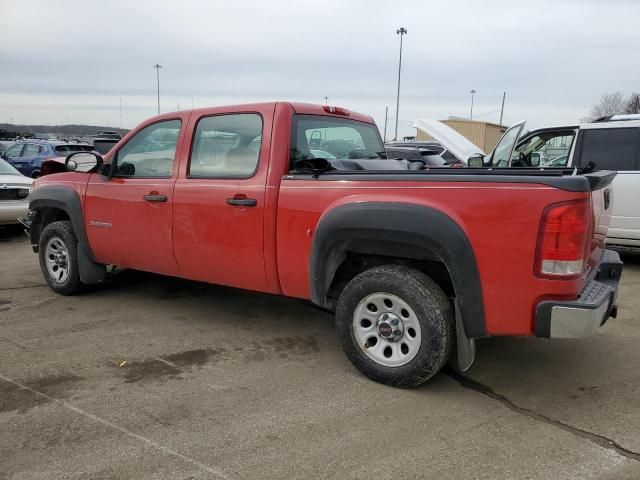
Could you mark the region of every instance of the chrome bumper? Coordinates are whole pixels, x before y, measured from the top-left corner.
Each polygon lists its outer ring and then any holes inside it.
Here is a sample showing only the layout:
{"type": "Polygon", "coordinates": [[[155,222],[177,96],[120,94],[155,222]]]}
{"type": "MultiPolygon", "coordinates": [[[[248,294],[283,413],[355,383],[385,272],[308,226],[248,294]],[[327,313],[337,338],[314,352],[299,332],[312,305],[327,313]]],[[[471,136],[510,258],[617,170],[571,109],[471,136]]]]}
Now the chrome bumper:
{"type": "Polygon", "coordinates": [[[622,270],[622,263],[617,252],[606,250],[603,255],[597,274],[585,287],[576,301],[544,301],[539,303],[536,310],[535,329],[536,336],[546,338],[583,338],[594,334],[600,326],[604,324],[609,317],[615,317],[617,313],[616,305],[619,281],[622,270]]]}

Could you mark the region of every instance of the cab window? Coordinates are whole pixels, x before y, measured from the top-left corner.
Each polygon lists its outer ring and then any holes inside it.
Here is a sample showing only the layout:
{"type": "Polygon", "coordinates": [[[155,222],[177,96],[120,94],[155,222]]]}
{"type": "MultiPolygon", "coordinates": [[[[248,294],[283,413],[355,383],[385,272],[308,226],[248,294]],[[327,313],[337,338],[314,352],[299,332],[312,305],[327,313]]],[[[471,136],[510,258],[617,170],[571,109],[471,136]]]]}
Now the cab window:
{"type": "Polygon", "coordinates": [[[290,163],[292,169],[296,161],[315,158],[334,159],[376,159],[385,158],[385,151],[377,129],[374,125],[362,122],[325,116],[307,115],[295,115],[291,140],[290,163]]]}
{"type": "Polygon", "coordinates": [[[568,131],[559,131],[541,132],[530,137],[517,145],[511,157],[511,166],[516,167],[566,167],[575,136],[573,129],[568,131]]]}
{"type": "Polygon", "coordinates": [[[169,120],[147,126],[131,138],[117,153],[115,177],[141,177],[145,178],[162,177],[170,177],[172,173],[174,157],[181,124],[181,120],[169,120]]]}
{"type": "Polygon", "coordinates": [[[190,178],[198,177],[203,178],[250,178],[257,169],[262,137],[262,117],[254,113],[243,113],[241,114],[228,114],[205,117],[199,120],[194,137],[188,172],[190,178]]]}

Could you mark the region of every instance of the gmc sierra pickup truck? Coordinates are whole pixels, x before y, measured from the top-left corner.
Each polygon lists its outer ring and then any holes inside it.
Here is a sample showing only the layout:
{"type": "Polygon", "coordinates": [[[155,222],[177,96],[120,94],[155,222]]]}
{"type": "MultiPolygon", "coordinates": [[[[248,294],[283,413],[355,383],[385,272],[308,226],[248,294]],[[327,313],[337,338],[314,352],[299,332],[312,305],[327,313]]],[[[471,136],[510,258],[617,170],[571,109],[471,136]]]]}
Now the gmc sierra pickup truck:
{"type": "Polygon", "coordinates": [[[398,387],[412,387],[427,381],[451,358],[463,370],[471,366],[475,353],[475,340],[491,336],[583,337],[594,333],[616,310],[616,297],[622,265],[617,254],[603,248],[611,212],[610,184],[616,173],[600,172],[580,175],[571,170],[433,168],[420,161],[388,158],[373,118],[337,107],[278,102],[175,112],[151,118],[125,136],[104,158],[95,152],[70,154],[63,171],[38,179],[30,199],[30,213],[24,219],[45,280],[54,291],[69,296],[88,284],[100,283],[115,266],[304,299],[335,313],[337,335],[350,362],[371,379],[398,387]]]}

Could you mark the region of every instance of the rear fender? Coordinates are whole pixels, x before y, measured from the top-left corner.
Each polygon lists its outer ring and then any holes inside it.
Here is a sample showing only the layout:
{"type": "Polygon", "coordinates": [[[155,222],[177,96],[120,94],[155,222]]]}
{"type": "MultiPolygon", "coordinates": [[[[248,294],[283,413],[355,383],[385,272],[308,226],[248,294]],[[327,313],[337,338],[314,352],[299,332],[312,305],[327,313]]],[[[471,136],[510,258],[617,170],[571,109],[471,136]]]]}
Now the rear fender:
{"type": "Polygon", "coordinates": [[[445,265],[451,278],[466,335],[470,338],[487,337],[485,323],[481,284],[476,260],[470,243],[461,226],[446,214],[434,208],[415,204],[383,202],[361,202],[337,206],[323,215],[316,229],[312,245],[309,269],[309,279],[312,301],[319,306],[328,307],[327,293],[337,270],[349,251],[402,258],[437,260],[445,265]]]}

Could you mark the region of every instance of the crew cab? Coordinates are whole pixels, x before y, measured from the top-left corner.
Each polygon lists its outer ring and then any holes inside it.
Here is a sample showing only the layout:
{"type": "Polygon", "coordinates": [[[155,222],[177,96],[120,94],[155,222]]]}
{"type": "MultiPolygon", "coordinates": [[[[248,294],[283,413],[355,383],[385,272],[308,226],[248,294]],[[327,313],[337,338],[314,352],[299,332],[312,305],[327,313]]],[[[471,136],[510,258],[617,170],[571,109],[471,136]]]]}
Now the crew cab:
{"type": "Polygon", "coordinates": [[[39,178],[30,199],[30,214],[24,219],[45,280],[55,292],[70,296],[87,284],[101,283],[115,266],[308,300],[335,313],[337,335],[349,360],[370,379],[398,387],[412,387],[427,381],[451,359],[462,371],[472,365],[476,340],[491,336],[581,337],[593,334],[616,310],[617,291],[622,265],[617,254],[604,248],[612,204],[609,186],[616,173],[602,171],[581,175],[569,170],[434,168],[415,161],[388,158],[373,118],[337,107],[283,102],[276,102],[172,112],[151,118],[127,134],[104,158],[92,151],[67,156],[66,171],[39,178]]]}

